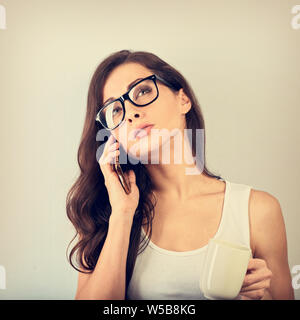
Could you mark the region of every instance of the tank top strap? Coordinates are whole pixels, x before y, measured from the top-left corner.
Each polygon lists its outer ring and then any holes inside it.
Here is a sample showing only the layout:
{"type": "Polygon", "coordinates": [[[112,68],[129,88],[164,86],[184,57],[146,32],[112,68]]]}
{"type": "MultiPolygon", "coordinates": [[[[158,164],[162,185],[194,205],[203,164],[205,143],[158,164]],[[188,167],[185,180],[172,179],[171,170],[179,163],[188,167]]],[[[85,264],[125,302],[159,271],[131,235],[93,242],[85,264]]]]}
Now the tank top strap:
{"type": "Polygon", "coordinates": [[[223,226],[218,238],[229,241],[239,243],[246,246],[250,248],[250,235],[249,212],[249,201],[250,193],[252,186],[237,183],[229,182],[230,187],[230,191],[228,195],[225,211],[223,212],[224,216],[223,226]]]}

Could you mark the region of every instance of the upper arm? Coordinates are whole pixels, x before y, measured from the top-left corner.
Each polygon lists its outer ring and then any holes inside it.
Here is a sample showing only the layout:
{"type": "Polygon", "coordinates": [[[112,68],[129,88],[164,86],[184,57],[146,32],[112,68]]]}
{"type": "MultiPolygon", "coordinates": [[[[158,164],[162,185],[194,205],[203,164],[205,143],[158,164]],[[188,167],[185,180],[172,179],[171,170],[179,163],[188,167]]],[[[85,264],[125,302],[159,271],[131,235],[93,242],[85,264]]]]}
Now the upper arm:
{"type": "Polygon", "coordinates": [[[288,263],[288,257],[286,233],[284,221],[279,201],[273,196],[267,192],[256,190],[251,190],[249,213],[251,222],[254,247],[254,258],[259,258],[265,260],[267,266],[271,271],[273,275],[271,281],[269,291],[273,299],[294,299],[291,276],[288,263]]]}

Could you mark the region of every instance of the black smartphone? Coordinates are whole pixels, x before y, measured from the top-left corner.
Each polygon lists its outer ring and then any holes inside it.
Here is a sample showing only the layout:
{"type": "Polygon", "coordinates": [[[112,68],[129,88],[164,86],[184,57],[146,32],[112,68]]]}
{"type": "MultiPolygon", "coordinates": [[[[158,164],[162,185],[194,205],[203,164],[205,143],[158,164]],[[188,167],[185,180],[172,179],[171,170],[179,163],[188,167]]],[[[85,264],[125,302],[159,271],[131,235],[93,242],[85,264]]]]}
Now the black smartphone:
{"type": "Polygon", "coordinates": [[[126,194],[129,194],[131,191],[130,185],[125,177],[119,162],[119,156],[116,156],[116,163],[112,163],[114,171],[117,173],[119,180],[126,194]]]}

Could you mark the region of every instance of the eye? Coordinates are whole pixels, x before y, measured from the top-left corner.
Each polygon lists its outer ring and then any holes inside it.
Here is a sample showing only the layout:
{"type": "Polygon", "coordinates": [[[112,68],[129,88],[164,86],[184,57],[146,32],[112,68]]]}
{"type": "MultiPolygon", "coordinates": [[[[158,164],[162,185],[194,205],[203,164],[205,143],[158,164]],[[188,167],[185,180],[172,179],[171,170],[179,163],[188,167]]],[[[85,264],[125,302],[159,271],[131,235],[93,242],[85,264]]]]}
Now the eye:
{"type": "Polygon", "coordinates": [[[122,109],[119,107],[115,108],[114,108],[113,112],[113,116],[116,112],[116,111],[120,111],[122,109]]]}
{"type": "Polygon", "coordinates": [[[153,90],[150,89],[152,88],[147,87],[139,89],[137,96],[136,94],[136,99],[142,95],[146,94],[145,93],[149,93],[153,90]],[[140,93],[144,93],[143,94],[140,95],[140,93]]]}

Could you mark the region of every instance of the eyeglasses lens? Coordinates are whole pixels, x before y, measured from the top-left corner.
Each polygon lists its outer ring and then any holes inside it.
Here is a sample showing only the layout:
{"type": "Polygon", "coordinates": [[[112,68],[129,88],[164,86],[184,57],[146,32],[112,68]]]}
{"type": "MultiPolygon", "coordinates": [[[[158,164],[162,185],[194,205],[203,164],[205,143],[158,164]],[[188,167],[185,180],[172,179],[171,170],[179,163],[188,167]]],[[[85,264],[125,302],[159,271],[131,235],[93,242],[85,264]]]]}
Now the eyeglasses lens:
{"type": "MultiPolygon", "coordinates": [[[[140,106],[146,105],[152,102],[156,98],[158,93],[154,81],[147,79],[134,86],[129,93],[129,98],[136,104],[140,106]]],[[[115,127],[120,124],[123,118],[123,112],[122,103],[118,100],[112,102],[102,109],[99,115],[99,117],[103,125],[110,129],[116,128],[115,127]]]]}

